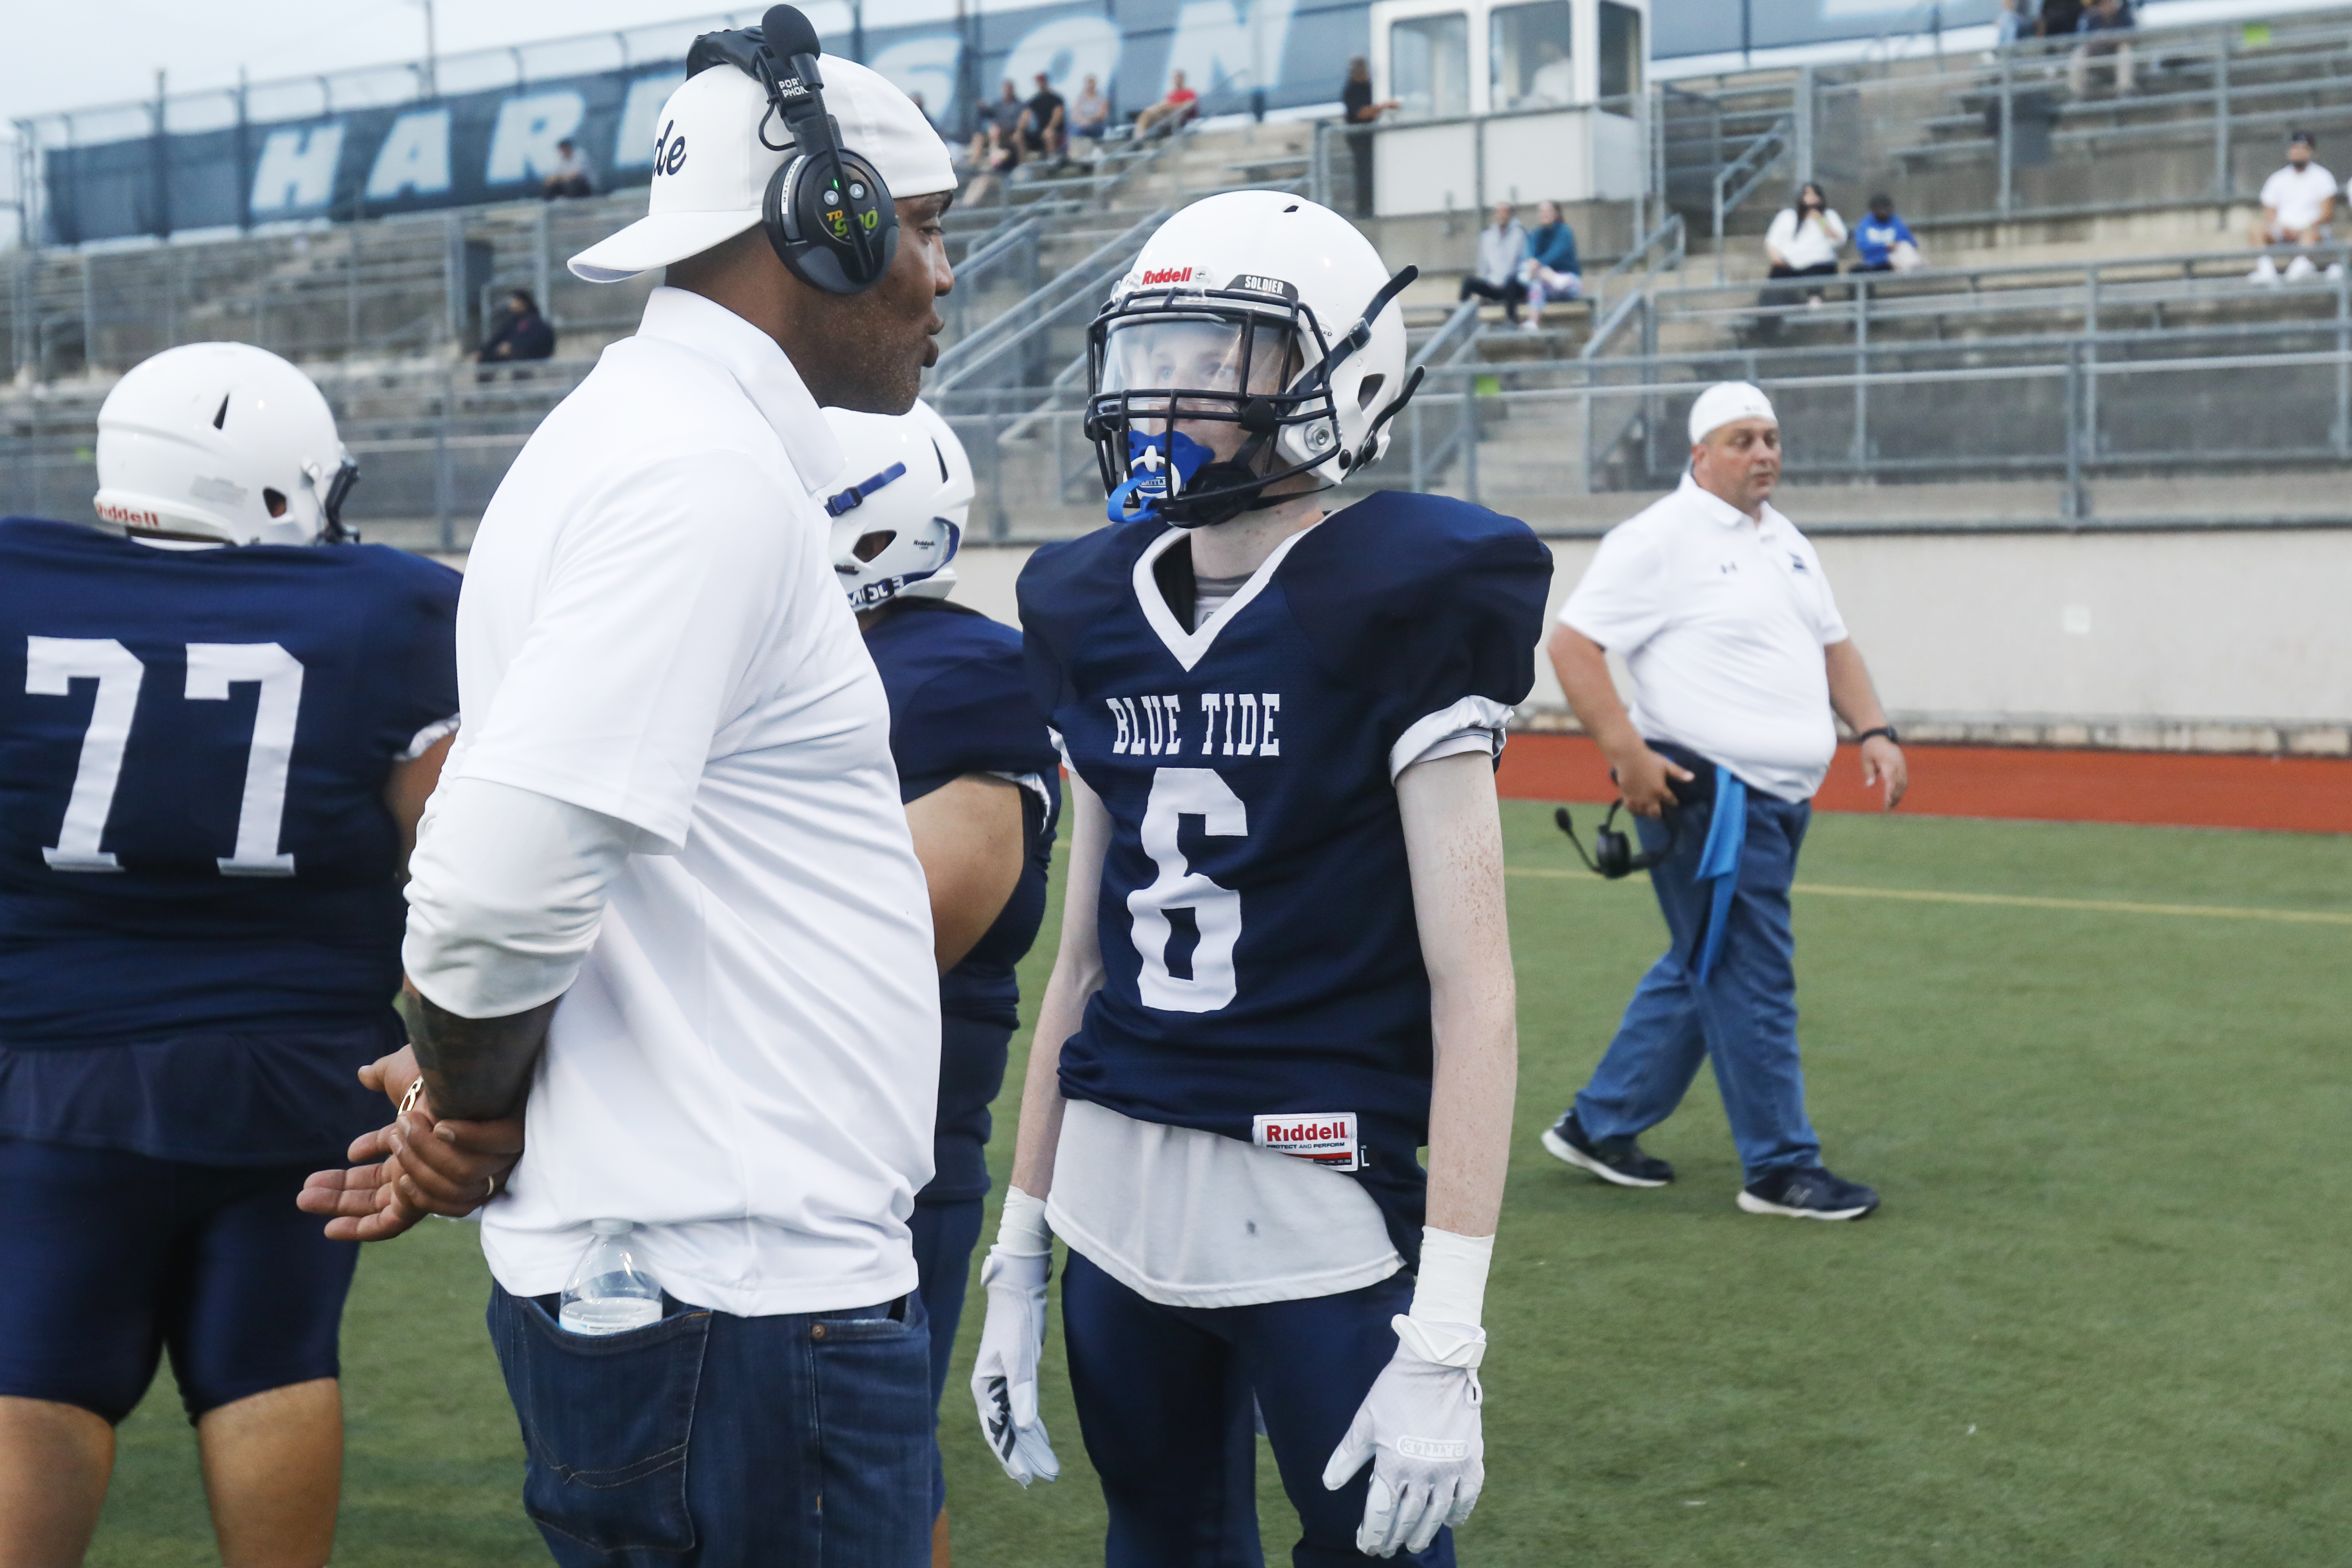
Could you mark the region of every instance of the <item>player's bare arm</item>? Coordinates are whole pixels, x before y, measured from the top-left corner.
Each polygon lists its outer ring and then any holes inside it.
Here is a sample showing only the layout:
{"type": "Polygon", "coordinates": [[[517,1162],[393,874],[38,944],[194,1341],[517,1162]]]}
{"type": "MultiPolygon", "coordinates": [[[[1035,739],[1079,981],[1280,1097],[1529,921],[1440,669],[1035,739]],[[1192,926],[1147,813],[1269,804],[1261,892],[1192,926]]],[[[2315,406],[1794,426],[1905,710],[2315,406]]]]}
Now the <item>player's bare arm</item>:
{"type": "Polygon", "coordinates": [[[1493,1236],[1505,1183],[1517,1069],[1516,990],[1508,937],[1499,814],[1491,758],[1482,753],[1465,753],[1417,763],[1399,776],[1397,787],[1423,950],[1431,982],[1434,1069],[1431,1107],[1428,1225],[1471,1237],[1493,1236]]]}
{"type": "Polygon", "coordinates": [[[1411,1312],[1395,1320],[1400,1344],[1325,1468],[1324,1485],[1336,1489],[1370,1463],[1374,1468],[1357,1547],[1374,1556],[1426,1548],[1442,1527],[1466,1521],[1483,1488],[1482,1390],[1475,1373],[1484,1355],[1483,1298],[1505,1180],[1517,1065],[1516,993],[1508,941],[1499,815],[1489,754],[1464,753],[1414,763],[1395,783],[1421,945],[1430,982],[1433,1064],[1430,1110],[1427,1219],[1411,1312]]]}
{"type": "Polygon", "coordinates": [[[425,807],[438,783],[443,766],[455,739],[454,732],[441,737],[418,755],[394,766],[383,791],[384,805],[394,816],[401,834],[401,875],[404,880],[408,860],[415,851],[417,830],[425,807]]]}
{"type": "Polygon", "coordinates": [[[1892,811],[1899,805],[1907,789],[1907,763],[1898,743],[1890,735],[1869,733],[1887,727],[1888,721],[1861,653],[1850,638],[1828,645],[1824,653],[1831,701],[1833,710],[1856,732],[1866,736],[1860,748],[1865,786],[1883,786],[1884,810],[1892,811]]]}
{"type": "Polygon", "coordinates": [[[1051,1269],[1051,1237],[1045,1215],[1066,1103],[1059,1086],[1060,1045],[1076,1032],[1088,1001],[1105,981],[1097,921],[1102,870],[1110,834],[1110,817],[1099,797],[1073,772],[1067,779],[1072,812],[1071,857],[1056,961],[1044,998],[1024,1078],[1013,1169],[997,1238],[982,1272],[989,1306],[971,1384],[984,1438],[1007,1474],[1023,1485],[1058,1478],[1059,1465],[1038,1412],[1038,1364],[1045,1322],[1045,1293],[1051,1269]]]}
{"type": "Polygon", "coordinates": [[[937,966],[943,974],[961,962],[999,917],[1018,884],[1025,858],[1021,786],[1004,779],[978,773],[962,775],[906,805],[908,826],[929,888],[937,966]]]}
{"type": "Polygon", "coordinates": [[[1691,780],[1692,773],[1650,748],[1635,728],[1608,671],[1605,653],[1599,644],[1564,624],[1555,628],[1547,647],[1553,667],[1574,712],[1611,764],[1629,811],[1655,819],[1677,801],[1671,784],[1691,780]]]}
{"type": "Polygon", "coordinates": [[[1059,942],[1055,965],[1043,1000],[1024,1079],[1011,1184],[1041,1203],[1050,1192],[1065,1102],[1059,1090],[1059,1043],[1076,1032],[1089,999],[1103,983],[1104,972],[1098,940],[1097,910],[1102,868],[1110,834],[1109,816],[1099,797],[1074,773],[1066,780],[1072,809],[1071,852],[1059,942]]]}

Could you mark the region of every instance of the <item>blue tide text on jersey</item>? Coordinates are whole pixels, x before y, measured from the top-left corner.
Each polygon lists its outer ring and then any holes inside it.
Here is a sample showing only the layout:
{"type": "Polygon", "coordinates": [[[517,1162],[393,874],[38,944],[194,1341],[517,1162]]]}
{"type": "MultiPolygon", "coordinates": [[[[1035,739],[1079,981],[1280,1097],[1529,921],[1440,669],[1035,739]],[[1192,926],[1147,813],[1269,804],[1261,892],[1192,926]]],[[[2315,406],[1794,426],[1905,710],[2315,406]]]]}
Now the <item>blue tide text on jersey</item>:
{"type": "MultiPolygon", "coordinates": [[[[247,547],[165,552],[70,523],[0,520],[0,1114],[30,1094],[54,1108],[60,1087],[33,1082],[78,1051],[151,1047],[173,1040],[373,1028],[386,1023],[400,980],[400,831],[383,798],[392,769],[455,719],[455,572],[379,546],[247,547]]],[[[181,1105],[172,1114],[202,1120],[204,1107],[181,1105]]]]}
{"type": "Polygon", "coordinates": [[[1113,823],[1098,909],[1106,979],[1062,1055],[1062,1090],[1139,1120],[1202,1129],[1349,1167],[1334,1126],[1361,1142],[1360,1178],[1381,1203],[1393,1232],[1416,1231],[1431,1072],[1429,1002],[1393,776],[1430,744],[1464,730],[1498,729],[1529,689],[1550,572],[1549,552],[1522,523],[1458,501],[1382,491],[1287,541],[1213,618],[1194,631],[1169,603],[1170,553],[1189,549],[1183,531],[1139,522],[1039,550],[1018,585],[1033,695],[1060,731],[1071,766],[1101,798],[1113,823]]]}

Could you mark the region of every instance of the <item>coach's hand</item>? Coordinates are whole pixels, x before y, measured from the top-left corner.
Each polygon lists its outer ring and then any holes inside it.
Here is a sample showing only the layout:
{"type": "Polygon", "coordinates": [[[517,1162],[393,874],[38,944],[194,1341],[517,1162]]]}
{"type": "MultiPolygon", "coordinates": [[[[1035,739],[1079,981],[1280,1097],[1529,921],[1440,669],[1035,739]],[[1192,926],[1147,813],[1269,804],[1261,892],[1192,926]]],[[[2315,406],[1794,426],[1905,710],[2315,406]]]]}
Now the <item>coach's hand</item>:
{"type": "Polygon", "coordinates": [[[1674,783],[1688,783],[1696,775],[1639,741],[1609,759],[1627,809],[1637,816],[1661,820],[1664,810],[1680,804],[1671,786],[1674,783]]]}
{"type": "Polygon", "coordinates": [[[1432,1544],[1441,1528],[1466,1522],[1483,1487],[1482,1390],[1475,1369],[1484,1349],[1484,1332],[1398,1316],[1391,1321],[1400,1334],[1399,1348],[1370,1389],[1322,1476],[1328,1491],[1345,1487],[1370,1460],[1372,1473],[1356,1544],[1364,1554],[1386,1558],[1402,1550],[1417,1552],[1432,1544]]]}
{"type": "Polygon", "coordinates": [[[1051,1270],[1051,1238],[1043,1217],[1043,1203],[1017,1188],[1009,1188],[998,1240],[989,1253],[982,1276],[988,1305],[971,1384],[983,1436],[1009,1477],[1026,1488],[1034,1479],[1056,1480],[1060,1468],[1038,1410],[1039,1359],[1046,1326],[1046,1290],[1051,1270]]]}
{"type": "Polygon", "coordinates": [[[1907,762],[1898,743],[1883,735],[1875,735],[1864,742],[1860,749],[1864,785],[1867,788],[1884,784],[1884,810],[1891,812],[1899,805],[1907,790],[1907,762]]]}
{"type": "Polygon", "coordinates": [[[391,1124],[355,1140],[347,1152],[352,1168],[312,1173],[296,1201],[304,1212],[329,1216],[328,1238],[365,1242],[390,1239],[404,1233],[428,1215],[464,1217],[495,1196],[525,1146],[520,1117],[481,1122],[436,1119],[421,1089],[413,1102],[408,1098],[420,1075],[413,1052],[405,1047],[359,1070],[363,1086],[383,1092],[401,1110],[391,1124]]]}

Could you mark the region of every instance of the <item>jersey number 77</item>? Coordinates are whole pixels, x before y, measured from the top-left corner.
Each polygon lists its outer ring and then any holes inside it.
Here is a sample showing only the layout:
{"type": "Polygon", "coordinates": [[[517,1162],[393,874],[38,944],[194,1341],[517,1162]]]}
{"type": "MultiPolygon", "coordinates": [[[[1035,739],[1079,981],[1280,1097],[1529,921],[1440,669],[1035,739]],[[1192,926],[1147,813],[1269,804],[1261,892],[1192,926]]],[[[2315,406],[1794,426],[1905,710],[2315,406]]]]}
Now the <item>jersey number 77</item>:
{"type": "MultiPolygon", "coordinates": [[[[145,668],[137,656],[114,638],[66,638],[32,636],[26,638],[26,694],[68,697],[76,679],[95,679],[98,689],[57,842],[41,849],[51,869],[67,872],[111,872],[122,870],[115,854],[100,847],[114,799],[145,668]]],[[[303,680],[303,665],[278,643],[249,644],[187,643],[185,696],[189,700],[226,700],[236,683],[257,683],[260,687],[233,854],[215,860],[222,876],[290,877],[296,872],[294,856],[278,852],[303,680]]]]}

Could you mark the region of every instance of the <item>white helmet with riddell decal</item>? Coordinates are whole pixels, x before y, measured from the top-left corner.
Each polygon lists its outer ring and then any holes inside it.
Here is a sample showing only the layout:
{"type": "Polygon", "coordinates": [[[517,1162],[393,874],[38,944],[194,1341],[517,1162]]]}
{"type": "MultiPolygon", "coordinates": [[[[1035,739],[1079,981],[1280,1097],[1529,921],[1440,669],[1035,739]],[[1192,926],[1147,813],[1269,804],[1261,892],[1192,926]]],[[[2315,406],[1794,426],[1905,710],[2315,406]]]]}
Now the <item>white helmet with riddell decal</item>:
{"type": "Polygon", "coordinates": [[[1113,521],[1155,520],[1187,527],[1219,522],[1303,491],[1279,482],[1311,475],[1304,491],[1328,488],[1379,459],[1390,437],[1385,426],[1413,392],[1405,375],[1405,331],[1394,298],[1417,274],[1412,267],[1391,275],[1369,240],[1343,217],[1300,196],[1251,190],[1206,197],[1180,212],[1155,232],[1090,328],[1086,435],[1097,447],[1113,521]]]}
{"type": "Polygon", "coordinates": [[[242,342],[206,342],[170,349],[136,365],[110,392],[98,416],[96,511],[102,524],[133,535],[235,544],[300,545],[345,539],[339,510],[358,472],[340,439],[328,402],[304,373],[274,353],[242,342]]]}
{"type": "Polygon", "coordinates": [[[899,595],[943,598],[956,580],[951,566],[976,489],[972,468],[961,443],[943,417],[919,400],[907,414],[894,416],[829,407],[823,411],[845,455],[841,485],[826,497],[834,566],[854,610],[873,609],[899,595]]]}

